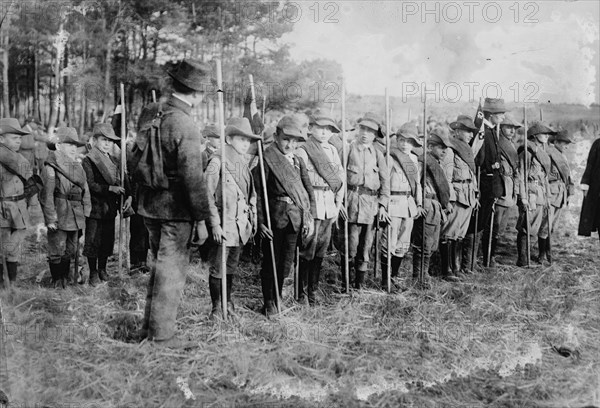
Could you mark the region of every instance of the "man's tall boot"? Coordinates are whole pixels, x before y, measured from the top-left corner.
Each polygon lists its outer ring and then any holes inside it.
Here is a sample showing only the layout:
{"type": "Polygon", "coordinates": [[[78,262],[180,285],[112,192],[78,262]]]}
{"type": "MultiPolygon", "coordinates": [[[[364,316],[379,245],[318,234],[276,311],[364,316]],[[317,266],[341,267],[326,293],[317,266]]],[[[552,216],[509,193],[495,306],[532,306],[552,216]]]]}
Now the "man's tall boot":
{"type": "Polygon", "coordinates": [[[213,321],[223,318],[221,300],[221,279],[209,275],[209,290],[212,304],[212,308],[210,314],[209,319],[213,321]]]}
{"type": "Polygon", "coordinates": [[[61,285],[63,289],[66,289],[69,277],[70,267],[71,262],[70,258],[63,258],[61,261],[60,265],[61,265],[60,269],[61,273],[61,285]]]}
{"type": "Polygon", "coordinates": [[[403,259],[403,257],[392,256],[391,270],[392,274],[392,279],[400,277],[399,276],[400,269],[403,259]]]}
{"type": "Polygon", "coordinates": [[[310,272],[312,268],[313,260],[307,260],[301,257],[300,256],[298,279],[298,302],[304,305],[307,294],[307,287],[310,283],[310,272]]]}
{"type": "Polygon", "coordinates": [[[467,234],[462,241],[461,265],[461,269],[462,273],[467,274],[473,273],[471,270],[472,266],[472,260],[473,250],[475,250],[475,260],[477,256],[477,248],[473,248],[475,244],[475,234],[467,234]]]}
{"type": "Polygon", "coordinates": [[[107,262],[107,258],[103,257],[99,258],[98,259],[98,275],[100,280],[103,281],[108,281],[108,275],[106,270],[107,262]]]}
{"type": "Polygon", "coordinates": [[[8,262],[7,260],[7,272],[10,282],[12,282],[16,281],[18,267],[18,263],[16,262],[8,262]]]}
{"type": "Polygon", "coordinates": [[[232,295],[234,276],[233,274],[228,274],[227,277],[226,285],[227,299],[227,306],[228,316],[235,316],[235,306],[232,299],[232,295]]]}
{"type": "Polygon", "coordinates": [[[462,247],[463,241],[461,240],[454,241],[454,245],[452,253],[452,269],[454,275],[460,277],[462,274],[462,251],[463,245],[462,247]]]}
{"type": "Polygon", "coordinates": [[[538,237],[538,258],[536,259],[537,263],[544,265],[546,265],[546,240],[543,238],[538,237]]]}
{"type": "Polygon", "coordinates": [[[516,265],[519,267],[527,266],[527,237],[525,233],[519,231],[517,235],[517,261],[516,265]]]}
{"type": "Polygon", "coordinates": [[[451,262],[451,252],[452,240],[440,242],[439,249],[441,261],[440,268],[440,272],[441,278],[447,281],[453,282],[458,280],[452,273],[450,268],[451,262]]]}
{"type": "Polygon", "coordinates": [[[361,271],[357,269],[356,269],[355,273],[355,277],[354,284],[355,289],[360,290],[363,284],[364,284],[364,280],[366,271],[361,271]]]}
{"type": "Polygon", "coordinates": [[[99,276],[98,278],[97,262],[97,258],[93,257],[87,257],[88,264],[90,272],[88,282],[90,286],[94,287],[100,283],[99,276]]]}
{"type": "Polygon", "coordinates": [[[413,279],[417,287],[421,289],[427,289],[431,288],[430,276],[428,272],[429,266],[430,256],[426,255],[424,258],[424,262],[422,264],[422,255],[420,251],[413,251],[413,279]],[[423,281],[419,285],[418,278],[422,267],[423,269],[423,281]]]}
{"type": "Polygon", "coordinates": [[[313,306],[317,304],[316,297],[316,293],[318,289],[320,277],[320,271],[322,266],[323,258],[315,257],[312,262],[312,266],[309,272],[308,292],[308,299],[309,305],[313,306]]]}
{"type": "Polygon", "coordinates": [[[261,312],[266,316],[274,315],[277,314],[277,309],[275,301],[274,277],[272,276],[272,272],[270,272],[261,276],[261,283],[263,295],[263,300],[264,304],[261,312]]]}
{"type": "Polygon", "coordinates": [[[61,286],[61,279],[62,275],[61,268],[61,263],[53,263],[49,262],[49,267],[52,279],[52,283],[55,289],[61,286]]]}
{"type": "Polygon", "coordinates": [[[546,254],[546,258],[550,266],[551,264],[552,266],[552,258],[550,242],[550,237],[549,237],[545,239],[545,246],[546,254]]]}

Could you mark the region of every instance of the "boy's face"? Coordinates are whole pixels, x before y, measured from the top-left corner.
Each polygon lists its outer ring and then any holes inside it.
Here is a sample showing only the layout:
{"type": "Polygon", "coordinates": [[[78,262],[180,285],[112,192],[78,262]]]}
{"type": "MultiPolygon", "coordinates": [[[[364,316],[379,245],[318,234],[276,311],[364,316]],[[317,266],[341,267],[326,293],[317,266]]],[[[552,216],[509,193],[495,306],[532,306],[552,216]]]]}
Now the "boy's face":
{"type": "Polygon", "coordinates": [[[562,152],[566,152],[568,150],[570,143],[562,141],[555,141],[555,143],[554,144],[557,149],[562,152]]]}
{"type": "Polygon", "coordinates": [[[207,138],[207,144],[216,149],[217,148],[220,146],[220,139],[218,138],[211,137],[207,138]]]}
{"type": "Polygon", "coordinates": [[[357,136],[358,141],[363,144],[367,145],[372,143],[376,136],[376,131],[370,128],[363,125],[359,125],[359,128],[357,136]]]}
{"type": "Polygon", "coordinates": [[[250,137],[238,135],[227,136],[227,141],[238,153],[242,155],[247,153],[250,147],[251,141],[250,137]]]}
{"type": "Polygon", "coordinates": [[[62,152],[70,158],[75,159],[77,155],[77,146],[73,144],[68,143],[57,143],[56,147],[57,149],[58,150],[62,152]]]}
{"type": "Polygon", "coordinates": [[[412,140],[406,138],[402,136],[398,136],[397,138],[397,142],[398,148],[402,151],[406,153],[411,152],[414,147],[412,140]]]}
{"type": "Polygon", "coordinates": [[[332,132],[330,127],[328,126],[321,126],[317,124],[312,124],[314,125],[310,125],[310,130],[312,134],[312,135],[318,142],[323,143],[327,143],[331,137],[332,136],[332,132]]]}
{"type": "Polygon", "coordinates": [[[103,136],[98,136],[96,139],[95,147],[96,146],[103,152],[108,154],[110,152],[112,145],[112,141],[109,139],[103,136]]]}
{"type": "Polygon", "coordinates": [[[298,145],[298,138],[289,136],[280,131],[279,130],[275,138],[275,142],[280,151],[284,154],[289,154],[295,151],[298,145]]]}
{"type": "Polygon", "coordinates": [[[502,131],[505,136],[510,140],[512,140],[516,134],[516,128],[512,126],[502,126],[502,131]]]}
{"type": "Polygon", "coordinates": [[[1,135],[0,136],[0,143],[4,145],[15,152],[19,150],[22,142],[22,137],[23,136],[15,134],[8,133],[1,135]]]}
{"type": "Polygon", "coordinates": [[[548,142],[549,135],[547,134],[537,134],[536,137],[539,142],[544,144],[548,142]]]}
{"type": "Polygon", "coordinates": [[[434,158],[438,160],[438,161],[442,161],[445,157],[447,153],[447,147],[442,145],[436,144],[429,144],[428,146],[428,150],[434,158]]]}
{"type": "Polygon", "coordinates": [[[467,130],[463,129],[456,129],[454,132],[455,137],[460,140],[464,142],[469,143],[473,136],[473,133],[467,130]]]}

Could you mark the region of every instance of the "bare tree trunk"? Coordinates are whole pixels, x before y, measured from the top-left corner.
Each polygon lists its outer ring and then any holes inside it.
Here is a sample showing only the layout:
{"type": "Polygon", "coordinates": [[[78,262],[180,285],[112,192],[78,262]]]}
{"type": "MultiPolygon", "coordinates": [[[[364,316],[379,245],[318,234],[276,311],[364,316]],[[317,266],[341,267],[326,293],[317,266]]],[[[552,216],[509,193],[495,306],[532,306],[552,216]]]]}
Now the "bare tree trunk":
{"type": "Polygon", "coordinates": [[[104,89],[104,96],[102,109],[103,111],[103,116],[105,119],[108,115],[108,111],[110,104],[110,82],[112,62],[111,53],[111,47],[109,42],[106,52],[105,59],[105,66],[104,89]]]}
{"type": "MultiPolygon", "coordinates": [[[[63,86],[64,114],[64,120],[67,126],[72,126],[72,122],[71,107],[72,105],[70,99],[71,95],[69,91],[69,80],[67,75],[63,75],[63,86]]],[[[63,63],[64,63],[63,67],[67,69],[68,63],[68,46],[66,46],[64,50],[64,59],[63,63]]]]}
{"type": "Polygon", "coordinates": [[[3,53],[3,111],[4,117],[10,117],[9,85],[8,77],[9,45],[9,39],[10,19],[7,14],[5,21],[6,27],[3,27],[2,41],[3,53]]]}
{"type": "MultiPolygon", "coordinates": [[[[54,81],[53,98],[50,103],[50,114],[48,126],[48,134],[53,134],[54,128],[56,127],[59,116],[59,112],[60,100],[61,97],[60,92],[60,69],[62,58],[62,50],[60,46],[57,46],[57,52],[55,61],[54,74],[54,81]]],[[[58,32],[59,34],[62,33],[64,24],[61,22],[58,32]]]]}
{"type": "Polygon", "coordinates": [[[37,120],[41,120],[40,111],[40,106],[39,83],[39,62],[36,49],[34,47],[33,59],[34,57],[34,67],[33,90],[33,117],[37,119],[37,120]]]}

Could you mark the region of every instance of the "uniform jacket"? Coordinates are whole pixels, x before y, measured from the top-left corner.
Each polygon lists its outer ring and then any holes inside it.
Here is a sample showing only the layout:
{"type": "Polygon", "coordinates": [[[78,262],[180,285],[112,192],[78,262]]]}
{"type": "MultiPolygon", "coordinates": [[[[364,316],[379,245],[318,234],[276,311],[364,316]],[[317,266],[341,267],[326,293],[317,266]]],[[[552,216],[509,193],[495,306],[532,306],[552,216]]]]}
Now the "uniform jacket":
{"type": "MultiPolygon", "coordinates": [[[[161,146],[163,158],[163,169],[169,180],[169,188],[165,190],[152,190],[146,187],[140,186],[138,192],[138,205],[137,212],[141,215],[148,218],[177,221],[205,220],[209,215],[207,194],[203,177],[203,165],[201,148],[202,142],[201,131],[190,116],[192,109],[190,105],[172,95],[162,107],[164,116],[161,125],[161,146]]],[[[143,111],[140,116],[145,116],[143,111]]]]}
{"type": "Polygon", "coordinates": [[[574,184],[571,177],[571,174],[567,159],[562,152],[553,145],[549,145],[548,151],[552,160],[552,165],[551,170],[548,176],[549,186],[550,201],[553,206],[557,208],[561,208],[566,205],[568,197],[574,193],[574,184]],[[561,174],[559,167],[561,167],[565,174],[561,174]]]}
{"type": "MultiPolygon", "coordinates": [[[[417,173],[416,190],[416,197],[413,197],[409,177],[401,165],[392,156],[391,160],[390,177],[390,188],[391,192],[388,212],[390,217],[409,218],[414,218],[417,214],[417,206],[423,203],[422,194],[421,179],[417,173]],[[395,192],[403,192],[407,193],[406,195],[392,194],[395,192]]],[[[411,153],[408,156],[414,165],[414,167],[407,167],[415,170],[419,174],[422,170],[419,168],[418,159],[415,154],[411,153]]]]}
{"type": "Polygon", "coordinates": [[[531,208],[534,209],[538,206],[546,206],[549,188],[547,175],[550,170],[550,159],[546,153],[547,147],[536,141],[532,140],[528,142],[528,162],[525,164],[525,156],[524,149],[520,147],[519,160],[520,164],[519,181],[519,193],[520,197],[527,197],[531,208]],[[528,192],[525,191],[525,182],[524,177],[527,177],[528,183],[528,192]]]}
{"type": "MultiPolygon", "coordinates": [[[[4,160],[5,153],[12,156],[11,162],[14,164],[13,168],[16,167],[23,178],[28,179],[32,174],[31,164],[20,154],[11,150],[4,146],[0,146],[4,151],[1,157],[0,164],[0,197],[16,197],[24,195],[24,185],[21,178],[7,169],[9,162],[4,160]]],[[[27,206],[27,200],[24,198],[18,201],[0,201],[0,227],[4,228],[21,229],[25,229],[31,226],[30,217],[27,206]]]]}
{"type": "Polygon", "coordinates": [[[85,217],[89,217],[91,210],[91,203],[90,192],[87,184],[85,172],[79,162],[70,160],[67,156],[59,151],[52,151],[49,155],[41,175],[44,185],[39,195],[39,199],[43,212],[46,225],[53,223],[57,224],[58,229],[66,231],[74,231],[85,228],[85,217]],[[51,167],[50,163],[57,165],[75,181],[84,188],[83,189],[70,181],[62,174],[51,167]]]}
{"type": "Polygon", "coordinates": [[[448,149],[448,152],[442,164],[446,173],[448,181],[450,184],[450,201],[458,203],[464,207],[474,208],[476,204],[477,183],[476,178],[468,164],[452,149],[448,149]]]}
{"type": "Polygon", "coordinates": [[[387,209],[389,204],[390,194],[390,178],[385,157],[377,148],[372,145],[364,145],[355,141],[350,144],[347,163],[348,203],[348,221],[353,223],[366,224],[370,224],[374,222],[374,218],[378,212],[378,206],[381,205],[387,209]],[[375,192],[375,195],[363,194],[351,189],[357,186],[363,187],[375,192]]]}
{"type": "MultiPolygon", "coordinates": [[[[117,216],[120,206],[121,195],[109,191],[110,185],[117,186],[121,184],[117,181],[116,183],[110,184],[104,177],[94,162],[87,155],[82,161],[82,166],[86,174],[87,182],[91,195],[91,211],[89,218],[106,220],[113,219],[117,216]]],[[[125,193],[125,198],[131,195],[131,189],[126,175],[124,183],[125,193]]],[[[119,162],[113,156],[108,156],[119,170],[119,162]]]]}
{"type": "MultiPolygon", "coordinates": [[[[272,172],[268,165],[265,165],[265,176],[269,201],[269,208],[272,227],[276,229],[283,229],[290,223],[295,231],[299,232],[303,222],[303,215],[300,209],[294,204],[283,201],[277,200],[276,197],[283,197],[287,196],[286,191],[279,181],[272,172]]],[[[313,219],[316,215],[316,207],[314,193],[306,165],[302,159],[294,154],[294,166],[300,178],[294,182],[300,182],[308,194],[310,202],[310,214],[313,219]]],[[[258,223],[266,225],[266,216],[260,171],[260,166],[256,166],[253,170],[253,176],[257,193],[257,203],[258,223]]],[[[275,142],[266,149],[278,149],[275,142]]]]}
{"type": "Polygon", "coordinates": [[[498,139],[496,133],[496,129],[486,127],[483,144],[475,159],[475,163],[480,169],[480,176],[481,184],[480,188],[482,197],[492,198],[499,198],[505,195],[505,191],[501,174],[499,169],[491,168],[496,163],[501,163],[501,151],[498,143],[498,139]]]}
{"type": "Polygon", "coordinates": [[[500,145],[502,150],[500,163],[501,167],[500,170],[505,192],[503,196],[499,198],[496,204],[505,207],[513,207],[516,203],[516,198],[519,193],[519,185],[518,180],[519,168],[518,155],[513,143],[505,136],[501,133],[501,141],[500,145]],[[502,145],[507,146],[502,149],[502,145]]]}
{"type": "MultiPolygon", "coordinates": [[[[306,165],[308,173],[314,192],[316,208],[316,219],[325,220],[337,217],[338,213],[338,206],[341,207],[344,195],[344,191],[343,180],[345,179],[342,165],[337,151],[334,146],[328,143],[321,144],[321,146],[329,161],[327,165],[327,170],[337,173],[342,181],[342,187],[335,193],[330,189],[327,182],[318,172],[312,160],[308,155],[306,150],[302,148],[296,149],[296,155],[302,159],[306,165]]],[[[319,165],[325,166],[325,163],[319,165]]]]}
{"type": "Polygon", "coordinates": [[[210,160],[205,173],[205,178],[208,195],[208,203],[210,214],[208,225],[212,228],[221,225],[222,201],[223,187],[225,191],[226,201],[225,215],[224,244],[229,247],[240,246],[246,244],[256,231],[257,223],[256,203],[257,199],[253,178],[248,168],[245,158],[234,150],[231,146],[227,145],[225,149],[227,170],[224,184],[221,175],[222,154],[219,149],[210,160]],[[240,182],[235,180],[243,180],[240,182]]]}
{"type": "Polygon", "coordinates": [[[589,153],[585,170],[581,180],[581,184],[586,184],[590,187],[587,194],[583,201],[579,223],[578,234],[584,236],[590,236],[592,231],[596,231],[600,225],[600,177],[598,176],[600,173],[600,139],[596,139],[592,145],[589,153]]]}

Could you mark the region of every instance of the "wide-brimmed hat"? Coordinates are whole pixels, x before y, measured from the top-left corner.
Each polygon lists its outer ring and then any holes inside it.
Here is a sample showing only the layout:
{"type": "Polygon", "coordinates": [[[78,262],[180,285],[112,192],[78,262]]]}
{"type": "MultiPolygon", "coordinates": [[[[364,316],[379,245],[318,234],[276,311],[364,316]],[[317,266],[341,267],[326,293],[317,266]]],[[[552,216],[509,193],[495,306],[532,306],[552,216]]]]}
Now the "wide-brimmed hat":
{"type": "Polygon", "coordinates": [[[560,141],[559,142],[573,143],[573,139],[571,137],[569,133],[566,129],[562,129],[558,131],[557,131],[553,139],[554,142],[560,141]]]}
{"type": "Polygon", "coordinates": [[[202,136],[205,138],[220,138],[220,133],[217,127],[218,126],[216,126],[212,124],[208,124],[210,125],[206,125],[202,131],[202,136]]]}
{"type": "Polygon", "coordinates": [[[319,126],[329,126],[334,133],[339,133],[341,130],[331,116],[320,110],[317,110],[311,114],[309,118],[309,124],[311,125],[315,124],[319,126]]]}
{"type": "Polygon", "coordinates": [[[438,126],[430,131],[428,139],[428,143],[432,143],[441,145],[447,147],[451,147],[452,145],[449,136],[449,132],[447,128],[442,126],[438,126]]]}
{"type": "Polygon", "coordinates": [[[367,112],[357,121],[358,125],[364,126],[371,129],[377,131],[375,132],[380,132],[381,130],[382,120],[375,113],[371,112],[367,112]]]}
{"type": "Polygon", "coordinates": [[[207,84],[206,79],[211,71],[210,65],[196,60],[188,59],[186,60],[182,60],[173,70],[168,72],[168,75],[178,82],[195,91],[204,91],[207,84]]]}
{"type": "Polygon", "coordinates": [[[0,135],[5,134],[9,134],[23,135],[31,133],[30,131],[21,128],[19,121],[15,118],[2,118],[0,121],[0,135]]]}
{"type": "Polygon", "coordinates": [[[496,113],[503,113],[508,111],[505,107],[504,99],[500,98],[485,98],[484,104],[483,109],[482,107],[483,112],[496,113]]]}
{"type": "Polygon", "coordinates": [[[103,136],[110,140],[115,141],[119,141],[120,139],[115,133],[113,128],[110,124],[106,123],[96,123],[93,128],[93,132],[92,132],[94,137],[103,136]]]}
{"type": "Polygon", "coordinates": [[[404,123],[397,131],[395,136],[413,140],[418,146],[422,146],[422,140],[420,140],[416,124],[413,122],[404,123]]]}
{"type": "Polygon", "coordinates": [[[506,114],[503,121],[502,121],[500,125],[503,126],[509,126],[517,128],[523,127],[523,125],[515,120],[510,114],[506,114]]]}
{"type": "Polygon", "coordinates": [[[55,138],[57,143],[69,144],[73,144],[77,146],[84,146],[86,142],[80,141],[79,137],[75,128],[71,127],[58,127],[56,130],[54,138],[55,138]]]}
{"type": "Polygon", "coordinates": [[[279,129],[287,136],[298,138],[306,141],[307,129],[306,124],[299,115],[289,114],[291,115],[286,115],[281,118],[276,127],[279,129]]]}
{"type": "Polygon", "coordinates": [[[243,136],[256,140],[262,139],[259,135],[255,135],[252,131],[250,123],[248,119],[244,117],[245,118],[233,118],[229,119],[226,125],[225,130],[225,136],[243,136]]]}
{"type": "Polygon", "coordinates": [[[528,129],[527,135],[528,137],[532,137],[539,134],[545,134],[552,135],[556,134],[556,131],[554,130],[548,125],[542,122],[538,122],[534,124],[528,129]]]}
{"type": "Polygon", "coordinates": [[[449,124],[450,128],[454,130],[464,130],[473,132],[478,131],[477,127],[475,125],[473,120],[470,116],[466,115],[459,115],[455,121],[449,124]]]}

